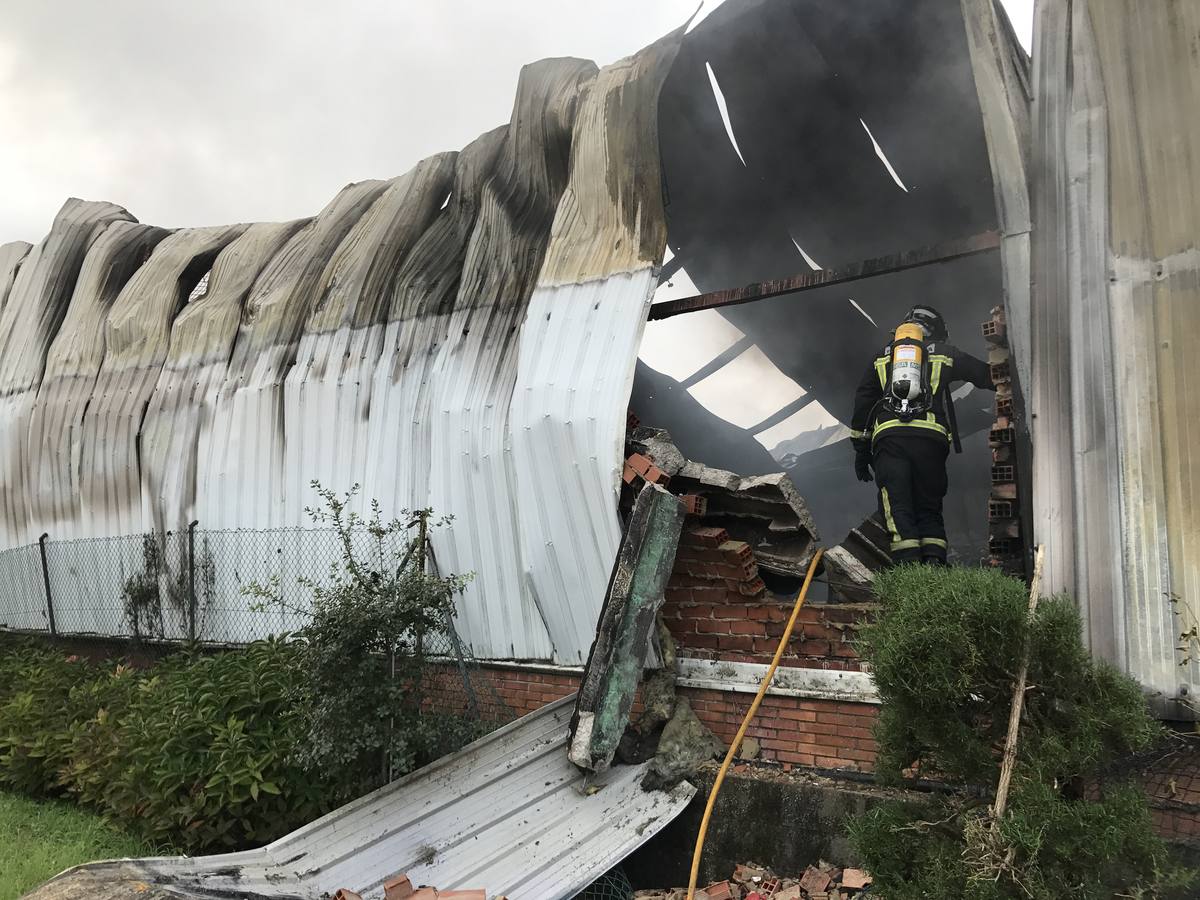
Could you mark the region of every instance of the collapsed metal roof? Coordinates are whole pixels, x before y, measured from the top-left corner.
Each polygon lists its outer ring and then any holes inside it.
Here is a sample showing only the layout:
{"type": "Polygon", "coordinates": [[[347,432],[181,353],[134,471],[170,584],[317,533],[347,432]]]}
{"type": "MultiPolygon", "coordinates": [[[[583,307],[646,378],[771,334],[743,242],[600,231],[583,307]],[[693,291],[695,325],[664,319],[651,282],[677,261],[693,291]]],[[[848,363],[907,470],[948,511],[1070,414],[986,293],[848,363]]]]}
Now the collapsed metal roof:
{"type": "Polygon", "coordinates": [[[96,896],[135,897],[160,888],[173,897],[323,897],[345,887],[372,898],[382,897],[384,881],[406,873],[414,885],[432,884],[443,890],[484,888],[488,896],[551,900],[573,897],[669,823],[695,795],[695,788],[685,782],[668,791],[645,791],[639,786],[647,766],[618,766],[589,781],[566,757],[567,734],[574,696],[546,707],[425,768],[346,805],[261,849],[196,858],[170,857],[83,866],[65,873],[34,894],[47,900],[96,896]]]}

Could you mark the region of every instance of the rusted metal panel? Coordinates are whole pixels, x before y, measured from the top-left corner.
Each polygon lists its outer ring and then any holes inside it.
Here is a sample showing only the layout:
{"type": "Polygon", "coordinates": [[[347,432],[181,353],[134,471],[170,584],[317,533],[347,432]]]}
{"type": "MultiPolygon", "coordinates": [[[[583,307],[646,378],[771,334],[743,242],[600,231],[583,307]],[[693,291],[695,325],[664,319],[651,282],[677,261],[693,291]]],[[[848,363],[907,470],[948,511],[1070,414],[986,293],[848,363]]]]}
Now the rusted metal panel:
{"type": "Polygon", "coordinates": [[[693,311],[732,306],[836,284],[840,284],[940,263],[997,250],[1001,246],[1000,233],[988,231],[965,238],[857,262],[830,270],[817,269],[787,278],[754,283],[742,287],[710,292],[655,304],[649,315],[650,320],[658,320],[693,311]]]}

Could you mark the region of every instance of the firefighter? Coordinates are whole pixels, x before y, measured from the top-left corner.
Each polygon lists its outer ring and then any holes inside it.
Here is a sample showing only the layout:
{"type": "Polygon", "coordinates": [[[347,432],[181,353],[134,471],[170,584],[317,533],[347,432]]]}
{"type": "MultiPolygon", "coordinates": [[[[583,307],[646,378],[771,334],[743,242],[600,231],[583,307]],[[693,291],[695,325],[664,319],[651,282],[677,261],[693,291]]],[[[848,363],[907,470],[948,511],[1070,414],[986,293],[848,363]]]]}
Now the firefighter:
{"type": "Polygon", "coordinates": [[[947,543],[942,507],[948,484],[946,464],[951,443],[961,452],[955,432],[951,391],[953,383],[966,381],[978,388],[994,390],[989,365],[949,344],[945,321],[938,312],[925,304],[912,307],[896,330],[893,341],[879,352],[856,390],[850,433],[855,453],[855,471],[861,482],[877,481],[881,514],[891,535],[891,555],[894,563],[923,561],[932,564],[946,565],[947,543]]]}

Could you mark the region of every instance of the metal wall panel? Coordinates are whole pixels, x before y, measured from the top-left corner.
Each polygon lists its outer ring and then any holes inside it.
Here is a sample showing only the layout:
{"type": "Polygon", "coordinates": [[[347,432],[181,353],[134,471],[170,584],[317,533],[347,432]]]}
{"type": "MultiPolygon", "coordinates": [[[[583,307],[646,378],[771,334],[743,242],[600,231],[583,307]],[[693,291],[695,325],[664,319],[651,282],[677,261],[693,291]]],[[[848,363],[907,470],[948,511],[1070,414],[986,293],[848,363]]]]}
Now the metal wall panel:
{"type": "Polygon", "coordinates": [[[1200,688],[1195,648],[1179,636],[1196,621],[1200,550],[1197,546],[1199,486],[1193,477],[1200,410],[1200,377],[1190,355],[1200,332],[1200,257],[1195,242],[1200,229],[1200,127],[1190,113],[1200,101],[1200,62],[1191,49],[1200,34],[1200,9],[1184,0],[1148,4],[1125,0],[1042,0],[1037,7],[1035,62],[1037,89],[1035,145],[1034,369],[1036,416],[1032,424],[1036,468],[1037,538],[1047,544],[1051,586],[1078,596],[1092,650],[1132,673],[1159,701],[1164,715],[1190,714],[1173,700],[1200,688]]]}
{"type": "MultiPolygon", "coordinates": [[[[177,606],[187,524],[197,518],[208,552],[224,568],[246,536],[227,529],[281,529],[272,560],[283,580],[338,559],[305,537],[315,480],[338,492],[363,484],[352,511],[377,498],[386,517],[429,506],[454,520],[431,535],[440,571],[475,575],[458,602],[457,630],[476,656],[581,662],[588,648],[619,534],[616,508],[624,424],[638,346],[665,241],[656,125],[658,93],[682,36],[682,31],[602,70],[582,59],[548,59],[523,68],[510,122],[456,153],[439,154],[392,181],[349,185],[313,221],[173,231],[121,223],[92,246],[77,282],[96,216],[127,217],[119,208],[70,205],[47,243],[62,273],[31,262],[21,269],[14,292],[45,292],[52,313],[27,323],[6,306],[10,343],[40,329],[11,381],[9,425],[8,547],[29,546],[43,527],[52,537],[51,586],[73,612],[63,622],[66,631],[118,634],[128,625],[122,599],[133,580],[155,572],[161,594],[177,606]],[[47,382],[37,394],[49,347],[47,382]]],[[[201,633],[207,640],[268,633],[272,626],[226,578],[201,633]]],[[[183,637],[188,622],[174,613],[162,636],[183,637]]],[[[0,257],[4,273],[15,268],[18,246],[0,257]]]]}

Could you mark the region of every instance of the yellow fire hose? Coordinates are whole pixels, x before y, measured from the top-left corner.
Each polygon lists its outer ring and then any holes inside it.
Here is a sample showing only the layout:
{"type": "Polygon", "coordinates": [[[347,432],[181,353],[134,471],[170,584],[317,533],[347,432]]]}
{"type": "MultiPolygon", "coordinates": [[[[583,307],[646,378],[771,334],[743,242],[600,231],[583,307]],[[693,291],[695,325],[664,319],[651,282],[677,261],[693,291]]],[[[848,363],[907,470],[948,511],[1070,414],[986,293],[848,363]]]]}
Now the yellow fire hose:
{"type": "Polygon", "coordinates": [[[694,900],[699,867],[710,818],[719,792],[728,769],[740,746],[747,728],[755,715],[768,688],[793,631],[800,610],[803,605],[823,551],[819,548],[814,555],[771,664],[745,717],[734,739],[731,743],[711,789],[700,827],[692,862],[686,900],[694,900]]]}

